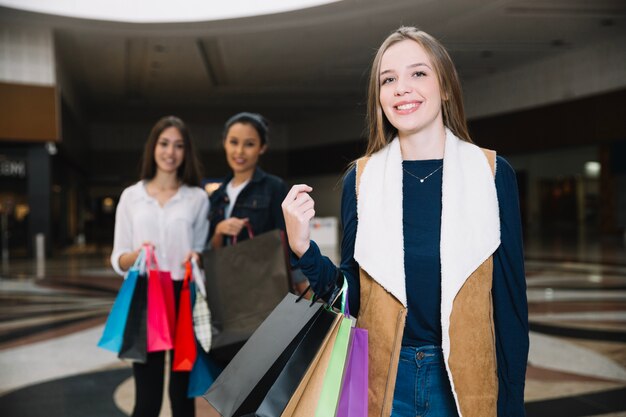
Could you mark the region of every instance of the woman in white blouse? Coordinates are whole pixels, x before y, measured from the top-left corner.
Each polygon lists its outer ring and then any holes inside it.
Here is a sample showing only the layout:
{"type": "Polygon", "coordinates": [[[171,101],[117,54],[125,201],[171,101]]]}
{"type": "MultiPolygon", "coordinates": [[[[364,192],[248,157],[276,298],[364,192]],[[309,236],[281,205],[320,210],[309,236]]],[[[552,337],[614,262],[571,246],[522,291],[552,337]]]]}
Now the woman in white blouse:
{"type": "MultiPolygon", "coordinates": [[[[160,269],[170,271],[177,300],[184,276],[184,263],[192,258],[198,259],[206,241],[209,227],[208,217],[209,203],[206,193],[198,187],[200,178],[199,165],[187,128],[182,120],[172,115],[159,120],[152,129],[145,145],[141,171],[141,180],[123,191],[116,212],[114,244],[111,260],[112,267],[121,275],[132,266],[139,254],[142,245],[149,244],[153,246],[160,269]]],[[[132,416],[158,416],[161,407],[164,379],[165,352],[149,352],[146,364],[133,363],[136,393],[136,401],[132,416]]],[[[170,371],[169,394],[173,417],[189,417],[195,414],[193,399],[187,399],[189,372],[170,371]]]]}

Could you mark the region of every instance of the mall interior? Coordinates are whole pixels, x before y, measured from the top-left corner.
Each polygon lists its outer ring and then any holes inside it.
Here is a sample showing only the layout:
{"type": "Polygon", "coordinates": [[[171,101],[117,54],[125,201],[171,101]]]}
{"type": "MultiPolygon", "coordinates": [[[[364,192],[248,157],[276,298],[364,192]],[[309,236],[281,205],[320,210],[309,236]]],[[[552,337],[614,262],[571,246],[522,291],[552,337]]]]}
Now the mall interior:
{"type": "MultiPolygon", "coordinates": [[[[337,0],[197,2],[192,0],[79,2],[70,1],[0,0],[0,219],[2,259],[0,270],[0,416],[125,416],[131,413],[134,395],[130,365],[95,345],[122,280],[109,265],[116,205],[123,189],[139,180],[139,161],[150,128],[162,115],[177,115],[187,123],[202,164],[207,192],[229,172],[221,142],[223,122],[239,111],[261,112],[271,123],[269,151],[259,161],[263,169],[283,178],[288,184],[305,183],[313,186],[318,218],[339,218],[342,177],[348,165],[365,151],[365,96],[371,61],[382,40],[399,25],[414,25],[437,37],[451,53],[461,79],[472,140],[506,158],[517,174],[524,239],[531,342],[525,390],[527,416],[626,416],[626,47],[626,3],[620,0],[337,0]]],[[[197,398],[197,415],[204,415],[205,401],[197,398]]],[[[330,245],[327,254],[337,257],[337,248],[330,245]]],[[[160,416],[171,415],[165,403],[160,416]]],[[[341,225],[334,232],[340,242],[341,225]]]]}

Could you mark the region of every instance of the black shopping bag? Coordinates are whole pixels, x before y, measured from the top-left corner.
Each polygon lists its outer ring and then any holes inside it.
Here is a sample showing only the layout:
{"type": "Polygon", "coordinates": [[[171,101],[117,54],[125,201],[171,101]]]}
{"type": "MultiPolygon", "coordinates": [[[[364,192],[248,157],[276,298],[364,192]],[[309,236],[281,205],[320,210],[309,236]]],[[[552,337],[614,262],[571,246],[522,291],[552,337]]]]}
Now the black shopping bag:
{"type": "Polygon", "coordinates": [[[210,307],[212,323],[219,331],[212,343],[212,349],[243,342],[248,338],[279,303],[290,289],[291,284],[284,235],[280,230],[274,230],[234,245],[205,251],[204,258],[207,292],[207,300],[210,307]]]}
{"type": "Polygon", "coordinates": [[[122,359],[127,359],[136,362],[145,363],[147,360],[147,321],[146,317],[147,311],[147,279],[145,275],[140,275],[137,280],[130,306],[122,344],[118,357],[122,359]]]}
{"type": "Polygon", "coordinates": [[[303,329],[273,365],[237,411],[235,415],[262,417],[269,417],[280,416],[286,407],[321,347],[326,337],[330,333],[334,326],[339,326],[341,315],[330,310],[323,308],[303,329]]]}
{"type": "MultiPolygon", "coordinates": [[[[334,313],[327,311],[321,302],[312,303],[307,300],[298,300],[297,295],[287,294],[266,319],[257,329],[205,394],[204,398],[224,417],[241,416],[252,413],[260,406],[272,386],[278,379],[286,365],[304,340],[311,342],[315,336],[306,337],[309,331],[323,333],[323,329],[327,324],[334,313]]],[[[321,335],[319,344],[325,338],[321,335]]],[[[293,384],[295,390],[299,381],[293,384]]],[[[313,342],[310,349],[315,349],[313,342]]]]}

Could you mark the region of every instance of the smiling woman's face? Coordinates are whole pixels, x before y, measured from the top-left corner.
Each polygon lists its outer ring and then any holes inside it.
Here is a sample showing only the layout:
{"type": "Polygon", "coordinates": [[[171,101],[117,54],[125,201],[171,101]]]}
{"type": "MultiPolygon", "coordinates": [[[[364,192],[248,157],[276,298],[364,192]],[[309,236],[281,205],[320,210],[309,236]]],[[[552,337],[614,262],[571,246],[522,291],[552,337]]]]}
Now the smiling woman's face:
{"type": "Polygon", "coordinates": [[[382,56],[379,75],[380,91],[379,99],[382,110],[390,123],[397,129],[400,136],[414,134],[438,124],[443,125],[441,108],[442,100],[438,78],[430,57],[421,45],[411,40],[404,40],[389,47],[382,56]]]}
{"type": "Polygon", "coordinates": [[[228,130],[224,143],[224,147],[228,164],[235,174],[247,174],[254,171],[258,162],[259,156],[265,152],[267,146],[262,144],[261,138],[258,132],[251,124],[245,123],[234,123],[228,130]]]}
{"type": "Polygon", "coordinates": [[[178,128],[173,126],[167,128],[160,134],[154,149],[154,157],[157,168],[157,170],[167,173],[176,172],[184,160],[184,140],[178,128]]]}

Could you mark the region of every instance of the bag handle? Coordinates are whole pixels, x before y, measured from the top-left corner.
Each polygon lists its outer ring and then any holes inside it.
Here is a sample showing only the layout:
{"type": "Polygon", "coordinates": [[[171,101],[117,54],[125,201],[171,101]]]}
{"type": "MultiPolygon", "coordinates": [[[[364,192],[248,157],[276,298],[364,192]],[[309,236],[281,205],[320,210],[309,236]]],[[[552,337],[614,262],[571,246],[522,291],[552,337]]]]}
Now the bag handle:
{"type": "MultiPolygon", "coordinates": [[[[251,224],[247,221],[246,220],[245,225],[246,227],[248,232],[249,238],[252,239],[254,238],[254,233],[251,224]]],[[[232,240],[232,244],[234,245],[237,244],[237,236],[233,236],[232,240]]]]}
{"type": "Polygon", "coordinates": [[[348,285],[344,275],[343,283],[341,287],[334,290],[327,305],[327,309],[332,309],[332,307],[341,297],[340,308],[340,312],[344,315],[349,316],[349,312],[347,302],[348,285]]]}
{"type": "MultiPolygon", "coordinates": [[[[341,288],[338,288],[332,293],[330,301],[326,304],[329,309],[335,304],[341,296],[340,312],[347,317],[350,317],[348,298],[348,285],[346,277],[344,276],[343,283],[341,288]]],[[[306,294],[311,288],[310,284],[300,295],[296,300],[297,303],[302,300],[306,294]]],[[[311,306],[318,299],[314,294],[311,300],[311,306]]]]}
{"type": "Polygon", "coordinates": [[[146,252],[145,254],[145,249],[142,247],[139,252],[138,256],[133,264],[130,269],[134,269],[139,270],[139,274],[141,275],[145,274],[145,269],[146,265],[145,260],[146,252]]]}
{"type": "Polygon", "coordinates": [[[344,276],[343,283],[341,291],[341,304],[340,309],[341,313],[348,317],[350,316],[348,298],[348,285],[346,277],[344,276]]]}
{"type": "Polygon", "coordinates": [[[192,279],[192,266],[191,261],[187,261],[186,263],[185,261],[185,273],[182,286],[185,289],[189,288],[191,277],[192,279]]]}
{"type": "Polygon", "coordinates": [[[144,244],[143,247],[145,249],[146,253],[146,266],[148,270],[150,270],[154,269],[159,270],[159,267],[158,262],[156,256],[155,250],[153,250],[153,246],[148,244],[144,244]]]}
{"type": "Polygon", "coordinates": [[[204,273],[194,258],[191,259],[192,271],[192,280],[196,283],[196,287],[201,293],[202,297],[206,298],[205,278],[204,273]]]}

